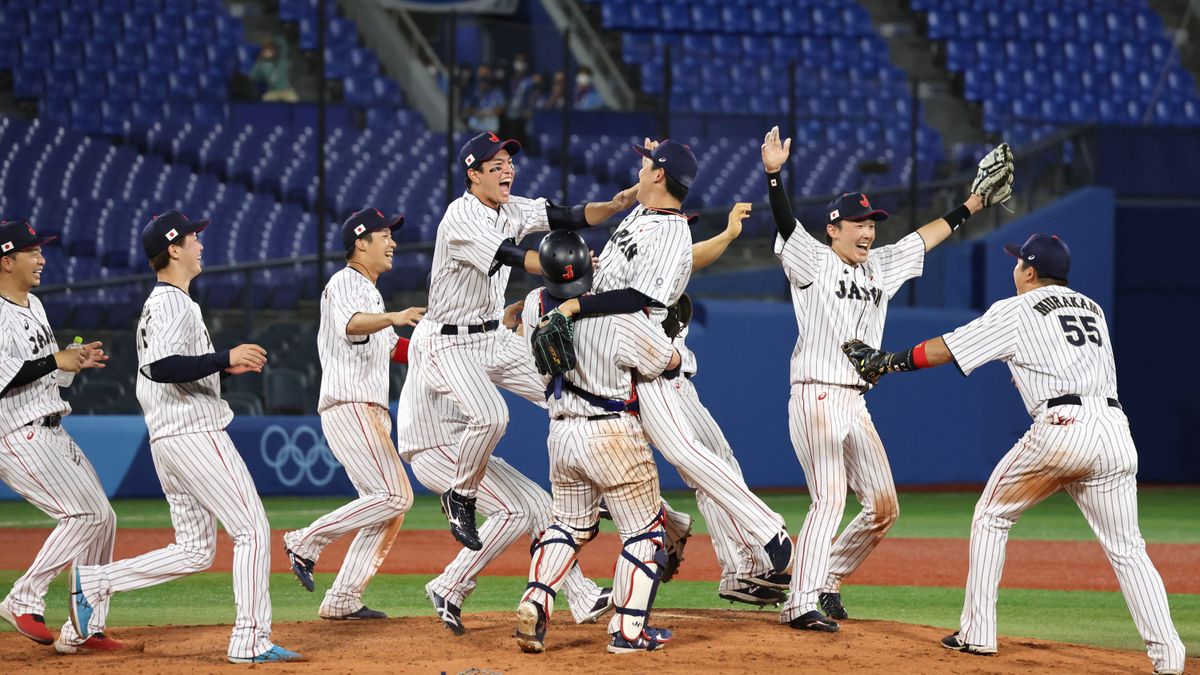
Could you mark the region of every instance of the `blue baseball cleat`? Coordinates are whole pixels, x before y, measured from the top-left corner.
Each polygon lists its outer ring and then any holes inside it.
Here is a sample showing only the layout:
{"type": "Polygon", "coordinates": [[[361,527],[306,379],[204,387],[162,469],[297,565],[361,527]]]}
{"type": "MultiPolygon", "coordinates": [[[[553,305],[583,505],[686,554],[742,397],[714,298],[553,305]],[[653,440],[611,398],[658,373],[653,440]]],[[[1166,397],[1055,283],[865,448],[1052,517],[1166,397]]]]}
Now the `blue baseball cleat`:
{"type": "Polygon", "coordinates": [[[76,632],[81,639],[86,639],[90,637],[89,626],[94,611],[81,588],[80,572],[72,565],[69,574],[69,607],[70,619],[76,632]]]}
{"type": "Polygon", "coordinates": [[[243,657],[228,657],[230,663],[245,664],[280,662],[299,661],[305,661],[304,657],[298,653],[289,650],[277,645],[275,645],[266,651],[256,656],[247,658],[243,657]]]}

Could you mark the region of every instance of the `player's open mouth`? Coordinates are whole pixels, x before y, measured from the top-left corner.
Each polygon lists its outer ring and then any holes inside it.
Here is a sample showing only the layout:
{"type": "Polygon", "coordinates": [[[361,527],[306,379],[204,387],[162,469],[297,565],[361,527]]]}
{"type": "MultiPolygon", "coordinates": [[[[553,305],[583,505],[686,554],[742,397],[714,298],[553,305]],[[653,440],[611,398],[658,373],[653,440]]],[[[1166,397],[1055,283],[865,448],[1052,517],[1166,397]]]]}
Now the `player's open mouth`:
{"type": "Polygon", "coordinates": [[[499,186],[502,194],[507,195],[510,193],[512,180],[505,180],[500,182],[499,186]]]}
{"type": "Polygon", "coordinates": [[[858,245],[857,243],[857,248],[864,252],[868,251],[870,247],[870,243],[859,243],[858,245]]]}

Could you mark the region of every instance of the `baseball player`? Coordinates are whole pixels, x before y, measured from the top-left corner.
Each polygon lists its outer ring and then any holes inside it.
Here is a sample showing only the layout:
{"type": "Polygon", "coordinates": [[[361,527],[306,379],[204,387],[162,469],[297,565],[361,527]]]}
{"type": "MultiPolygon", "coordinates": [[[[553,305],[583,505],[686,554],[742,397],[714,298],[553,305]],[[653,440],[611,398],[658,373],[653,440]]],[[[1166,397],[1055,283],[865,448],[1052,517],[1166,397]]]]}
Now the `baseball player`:
{"type": "Polygon", "coordinates": [[[415,330],[410,347],[409,373],[400,400],[397,425],[399,451],[413,452],[437,445],[442,435],[434,401],[445,396],[461,411],[468,423],[455,445],[455,475],[440,499],[455,538],[473,551],[483,547],[475,523],[475,498],[488,460],[507,426],[507,408],[496,387],[501,386],[541,405],[539,380],[523,340],[510,331],[498,331],[511,266],[539,274],[536,252],[523,250],[515,244],[528,233],[550,229],[577,228],[599,223],[633,204],[633,188],[621,192],[610,201],[558,207],[543,199],[528,199],[510,194],[516,171],[512,158],[522,147],[516,140],[502,140],[493,133],[481,133],[463,144],[458,163],[465,170],[466,192],[450,204],[438,227],[431,273],[428,314],[415,330]]]}
{"type": "MultiPolygon", "coordinates": [[[[518,607],[515,637],[523,652],[544,652],[547,628],[556,594],[581,545],[593,538],[598,530],[599,502],[602,494],[624,544],[616,563],[613,593],[616,609],[608,627],[610,654],[655,651],[671,638],[671,631],[649,627],[648,623],[657,586],[666,564],[662,506],[657,472],[647,440],[636,415],[638,397],[634,382],[635,371],[642,379],[658,377],[665,370],[678,369],[680,359],[660,327],[641,311],[600,317],[579,323],[574,337],[577,367],[561,376],[545,376],[551,420],[548,444],[555,520],[534,546],[527,589],[518,607]]],[[[592,282],[591,255],[584,240],[574,231],[554,231],[544,239],[538,252],[547,286],[530,292],[524,302],[523,322],[527,333],[538,327],[541,317],[559,303],[587,292],[592,282]]]]}
{"type": "Polygon", "coordinates": [[[21,634],[41,644],[54,644],[58,653],[123,649],[122,643],[98,633],[82,639],[67,621],[56,640],[44,621],[45,594],[52,580],[73,561],[104,564],[111,559],[115,534],[115,516],[92,465],[60,423],[72,408],[60,397],[59,388],[71,385],[75,374],[84,369],[105,367],[106,356],[99,341],[60,350],[40,302],[30,291],[40,285],[41,272],[46,263],[41,247],[57,237],[40,235],[25,221],[4,221],[0,223],[0,479],[28,501],[58,522],[28,569],[17,581],[0,606],[0,615],[21,634]]]}
{"type": "Polygon", "coordinates": [[[965,377],[989,361],[1005,361],[1034,424],[996,466],[975,508],[971,531],[969,572],[960,630],[940,641],[945,648],[980,655],[997,654],[996,604],[1009,530],[1023,512],[1062,488],[1073,498],[1097,537],[1114,569],[1136,627],[1146,644],[1156,674],[1182,673],[1186,652],[1172,621],[1163,581],[1146,553],[1137,518],[1137,453],[1118,397],[1113,349],[1103,310],[1091,299],[1067,286],[1071,255],[1065,242],[1055,236],[1035,233],[1023,245],[1005,244],[1004,250],[1018,259],[1012,273],[1017,295],[994,303],[982,316],[949,333],[898,353],[882,352],[854,339],[843,347],[854,369],[873,385],[883,374],[955,363],[965,377]]]}
{"type": "Polygon", "coordinates": [[[425,309],[417,306],[400,312],[386,312],[381,294],[375,286],[379,275],[391,269],[395,244],[391,233],[403,226],[404,218],[388,219],[372,207],[352,214],[340,228],[347,266],[333,275],[322,292],[318,350],[323,372],[318,410],[329,446],[359,492],[359,498],[316,520],[310,526],[284,534],[285,548],[294,573],[307,591],[314,591],[313,568],[325,546],[348,532],[357,531],[332,587],[326,593],[318,614],[323,619],[383,619],[387,614],[365,606],[360,597],[388,553],[413,499],[408,479],[391,438],[391,422],[388,410],[388,374],[390,362],[406,360],[407,340],[403,344],[393,328],[416,325],[425,309]]]}
{"type": "MultiPolygon", "coordinates": [[[[618,226],[602,252],[593,294],[567,300],[553,310],[571,318],[648,311],[655,323],[661,323],[669,306],[675,304],[683,293],[693,267],[693,252],[688,217],[678,210],[698,172],[697,161],[688,146],[670,141],[659,143],[645,139],[645,146],[633,146],[642,158],[637,197],[640,204],[618,226]]],[[[793,546],[782,518],[749,490],[739,472],[707,446],[692,427],[672,379],[656,378],[638,384],[641,422],[653,446],[677,469],[688,485],[695,487],[723,511],[745,536],[746,545],[760,548],[770,568],[751,582],[776,589],[787,584],[786,570],[791,566],[793,546]]],[[[769,604],[781,599],[779,593],[747,589],[742,598],[757,604],[769,604]]]]}
{"type": "Polygon", "coordinates": [[[78,635],[85,638],[103,630],[112,594],[148,587],[205,570],[212,564],[216,549],[217,519],[234,541],[232,580],[237,614],[228,650],[228,660],[236,664],[300,660],[302,656],[271,643],[271,604],[269,595],[270,535],[268,520],[248,469],[225,429],[234,415],[220,395],[220,373],[239,374],[262,371],[267,353],[258,345],[244,344],[227,351],[215,352],[199,308],[187,293],[191,282],[201,273],[203,247],[197,235],[208,226],[209,220],[192,221],[176,210],[152,218],[142,231],[142,245],[158,280],[145,304],[136,332],[138,359],[137,397],[145,413],[152,457],[170,509],[177,540],[165,548],[106,565],[74,565],[69,576],[71,621],[78,635]]]}
{"type": "Polygon", "coordinates": [[[810,236],[793,216],[780,172],[789,155],[791,139],[781,142],[778,126],[768,131],[761,149],[771,205],[778,232],[775,247],[789,282],[799,331],[790,366],[789,431],[813,501],[796,543],[799,550],[781,622],[798,629],[833,632],[840,628],[835,619],[849,618],[840,598],[840,582],[863,562],[898,517],[898,501],[887,457],[864,401],[865,386],[840,352],[842,341],[861,336],[877,344],[882,334],[888,301],[906,280],[922,274],[925,252],[940,244],[972,214],[1011,195],[1012,175],[1011,154],[1004,144],[985,157],[969,198],[961,205],[891,245],[872,250],[876,222],[887,219],[888,213],[872,207],[866,194],[844,193],[830,203],[825,245],[810,236]],[[863,509],[833,541],[844,510],[847,487],[853,490],[863,509]]]}

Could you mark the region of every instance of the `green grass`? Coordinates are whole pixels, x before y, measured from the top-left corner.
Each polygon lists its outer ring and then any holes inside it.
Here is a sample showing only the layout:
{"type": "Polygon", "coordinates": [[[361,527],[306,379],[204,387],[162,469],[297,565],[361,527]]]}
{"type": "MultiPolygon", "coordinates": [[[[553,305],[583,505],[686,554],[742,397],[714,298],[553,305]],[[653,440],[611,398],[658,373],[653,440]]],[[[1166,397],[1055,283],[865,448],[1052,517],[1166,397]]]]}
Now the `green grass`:
{"type": "MultiPolygon", "coordinates": [[[[1000,634],[1135,650],[1144,649],[1120,593],[1002,589],[998,609],[1000,634]]],[[[234,618],[230,574],[206,573],[114,597],[109,622],[111,627],[175,624],[230,624],[234,618]]],[[[843,590],[846,605],[854,617],[957,628],[963,595],[960,588],[846,586],[843,590]]],[[[381,575],[372,582],[364,599],[371,606],[395,616],[432,615],[422,588],[430,577],[422,575],[381,575]]],[[[274,621],[314,621],[322,595],[303,592],[289,574],[274,574],[271,581],[274,621]]],[[[518,577],[483,577],[464,609],[468,626],[471,612],[511,611],[526,582],[518,577]]],[[[730,608],[730,604],[717,598],[714,582],[676,581],[661,587],[656,604],[657,608],[730,608]]],[[[1170,595],[1172,615],[1191,656],[1200,655],[1200,595],[1170,595]]],[[[55,630],[67,619],[65,579],[61,577],[52,584],[45,618],[55,630]]],[[[0,570],[0,587],[8,588],[20,573],[0,570]]],[[[318,589],[329,587],[333,574],[317,574],[318,589]]],[[[0,621],[0,632],[12,630],[0,621]]]]}
{"type": "MultiPolygon", "coordinates": [[[[978,492],[951,492],[945,493],[901,492],[900,497],[901,516],[889,535],[894,537],[968,538],[972,512],[978,492]]],[[[1139,497],[1141,530],[1147,541],[1158,543],[1200,543],[1200,519],[1193,516],[1200,511],[1200,488],[1153,488],[1140,490],[1139,497]]],[[[1013,529],[1011,538],[1042,540],[1091,540],[1093,536],[1082,516],[1067,495],[1060,492],[1027,512],[1013,529]]],[[[268,498],[264,500],[273,529],[296,529],[346,502],[349,498],[268,498]]],[[[114,505],[121,528],[163,528],[171,526],[165,500],[118,500],[114,505]]],[[[24,501],[0,502],[0,527],[50,527],[54,522],[24,501]]],[[[784,515],[793,534],[798,532],[809,504],[807,493],[768,493],[762,496],[770,506],[784,515]]],[[[417,498],[416,504],[406,517],[404,529],[444,529],[445,521],[433,496],[424,495],[417,498]]],[[[698,516],[694,494],[671,492],[666,495],[674,507],[698,516]]],[[[857,513],[857,503],[850,497],[845,520],[857,513]]],[[[702,518],[697,518],[697,532],[704,533],[706,528],[702,518]]]]}

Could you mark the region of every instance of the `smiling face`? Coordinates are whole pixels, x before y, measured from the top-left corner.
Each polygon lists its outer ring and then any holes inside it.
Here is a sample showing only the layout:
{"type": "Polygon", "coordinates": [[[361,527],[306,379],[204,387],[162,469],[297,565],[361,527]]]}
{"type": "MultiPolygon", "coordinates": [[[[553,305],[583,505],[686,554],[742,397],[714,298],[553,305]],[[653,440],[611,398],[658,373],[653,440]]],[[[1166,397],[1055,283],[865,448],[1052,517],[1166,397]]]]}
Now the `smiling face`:
{"type": "Polygon", "coordinates": [[[392,269],[394,253],[397,244],[392,237],[390,230],[385,229],[369,233],[355,242],[355,253],[352,257],[352,261],[363,264],[372,274],[376,275],[392,269]]]}
{"type": "Polygon", "coordinates": [[[848,264],[855,265],[865,263],[869,256],[869,251],[876,235],[875,220],[852,221],[843,220],[836,224],[827,224],[827,233],[831,240],[831,247],[838,256],[848,264]]]}
{"type": "Polygon", "coordinates": [[[168,251],[171,252],[171,257],[183,272],[191,278],[199,275],[202,270],[202,254],[204,247],[196,234],[187,234],[180,240],[169,246],[168,251]]]}
{"type": "Polygon", "coordinates": [[[11,279],[17,287],[26,290],[38,287],[41,282],[41,274],[45,264],[45,259],[42,254],[42,250],[40,246],[32,249],[10,253],[0,258],[0,268],[6,273],[11,275],[11,279]]]}
{"type": "Polygon", "coordinates": [[[471,193],[486,205],[492,208],[497,208],[501,205],[509,202],[512,184],[515,178],[516,169],[508,150],[502,149],[490,159],[483,162],[478,169],[468,169],[468,177],[471,182],[471,193]]]}
{"type": "Polygon", "coordinates": [[[638,191],[637,198],[639,202],[645,205],[655,202],[657,197],[665,190],[666,173],[663,169],[655,167],[651,159],[643,156],[641,160],[641,167],[638,174],[638,191]]]}

